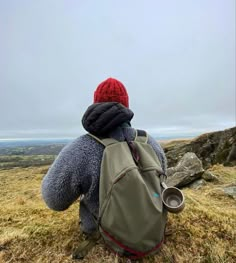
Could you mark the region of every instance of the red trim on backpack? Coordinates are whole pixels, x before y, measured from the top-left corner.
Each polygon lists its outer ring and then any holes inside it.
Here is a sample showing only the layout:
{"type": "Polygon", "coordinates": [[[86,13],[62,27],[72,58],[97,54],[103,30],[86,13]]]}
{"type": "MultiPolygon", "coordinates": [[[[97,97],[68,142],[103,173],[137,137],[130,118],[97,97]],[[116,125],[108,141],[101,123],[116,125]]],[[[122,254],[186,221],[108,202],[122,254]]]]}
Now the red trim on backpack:
{"type": "MultiPolygon", "coordinates": [[[[158,249],[159,249],[162,244],[164,240],[163,238],[160,243],[158,243],[155,247],[150,250],[146,252],[140,252],[132,249],[126,246],[120,242],[118,241],[106,231],[100,226],[106,236],[111,240],[117,245],[127,251],[133,254],[134,254],[134,256],[130,256],[127,258],[133,259],[137,259],[145,256],[158,249]]],[[[111,247],[110,249],[117,254],[111,247]]]]}

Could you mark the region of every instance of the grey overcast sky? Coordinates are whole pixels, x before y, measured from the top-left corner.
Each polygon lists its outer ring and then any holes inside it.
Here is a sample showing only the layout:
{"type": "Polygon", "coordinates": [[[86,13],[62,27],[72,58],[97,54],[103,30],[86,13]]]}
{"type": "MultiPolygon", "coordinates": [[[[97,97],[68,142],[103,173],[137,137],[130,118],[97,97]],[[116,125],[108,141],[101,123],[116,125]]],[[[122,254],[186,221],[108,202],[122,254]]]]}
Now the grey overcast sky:
{"type": "Polygon", "coordinates": [[[130,107],[134,112],[133,126],[146,129],[151,133],[157,135],[186,135],[228,128],[236,125],[235,92],[235,0],[141,0],[121,0],[117,1],[105,0],[39,0],[0,0],[0,138],[28,137],[76,137],[84,132],[80,120],[88,106],[93,103],[93,93],[99,83],[110,76],[123,82],[128,91],[130,99],[130,107]]]}

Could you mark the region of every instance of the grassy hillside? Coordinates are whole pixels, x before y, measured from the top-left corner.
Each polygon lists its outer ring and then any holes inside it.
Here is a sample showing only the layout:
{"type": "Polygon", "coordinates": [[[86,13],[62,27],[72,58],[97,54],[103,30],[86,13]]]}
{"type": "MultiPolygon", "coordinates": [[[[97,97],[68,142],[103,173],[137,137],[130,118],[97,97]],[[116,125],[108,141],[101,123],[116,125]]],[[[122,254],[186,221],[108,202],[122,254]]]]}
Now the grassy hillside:
{"type": "MultiPolygon", "coordinates": [[[[49,166],[43,166],[41,167],[19,168],[0,171],[0,262],[48,262],[52,263],[67,262],[73,262],[70,256],[72,247],[77,245],[81,240],[78,227],[78,210],[79,202],[74,203],[68,210],[61,212],[54,212],[48,209],[43,202],[40,195],[40,187],[41,181],[49,166]]],[[[228,185],[236,181],[236,167],[232,167],[214,166],[211,170],[221,179],[218,184],[209,183],[199,190],[184,189],[186,197],[186,208],[183,213],[177,215],[169,214],[169,219],[167,227],[172,233],[166,237],[166,241],[161,252],[154,257],[147,258],[142,262],[200,262],[225,263],[236,262],[236,241],[235,237],[236,215],[236,200],[224,195],[220,188],[223,185],[228,185]]],[[[119,259],[104,249],[102,245],[98,245],[92,251],[82,262],[128,262],[124,259],[119,259]]]]}

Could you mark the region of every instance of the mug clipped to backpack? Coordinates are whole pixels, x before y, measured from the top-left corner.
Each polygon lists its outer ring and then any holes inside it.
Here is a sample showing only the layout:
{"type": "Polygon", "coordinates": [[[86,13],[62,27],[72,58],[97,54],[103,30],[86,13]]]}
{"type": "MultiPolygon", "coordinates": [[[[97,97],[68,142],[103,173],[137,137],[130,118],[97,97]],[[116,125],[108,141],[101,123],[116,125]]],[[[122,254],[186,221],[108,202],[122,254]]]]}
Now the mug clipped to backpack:
{"type": "Polygon", "coordinates": [[[163,181],[161,184],[164,189],[163,188],[162,197],[161,195],[163,203],[165,206],[168,212],[175,213],[179,213],[184,210],[185,204],[185,199],[182,191],[175,187],[168,187],[163,181]]]}

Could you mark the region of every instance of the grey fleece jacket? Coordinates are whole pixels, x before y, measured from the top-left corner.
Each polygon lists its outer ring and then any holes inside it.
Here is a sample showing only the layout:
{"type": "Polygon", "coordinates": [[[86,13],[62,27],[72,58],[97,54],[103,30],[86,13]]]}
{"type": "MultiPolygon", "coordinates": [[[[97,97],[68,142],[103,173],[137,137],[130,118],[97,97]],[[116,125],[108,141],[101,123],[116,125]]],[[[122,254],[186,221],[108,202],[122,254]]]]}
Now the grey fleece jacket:
{"type": "MultiPolygon", "coordinates": [[[[80,197],[83,196],[80,202],[80,210],[81,230],[87,233],[91,233],[96,229],[96,225],[93,216],[94,215],[98,217],[99,201],[99,183],[101,163],[103,154],[104,146],[100,144],[93,138],[86,133],[63,148],[48,171],[42,182],[42,197],[49,208],[58,211],[66,210],[70,205],[80,197]]],[[[129,140],[134,140],[135,134],[135,130],[130,127],[123,127],[119,126],[109,132],[109,136],[123,142],[125,138],[129,140]]],[[[166,159],[163,150],[156,140],[149,136],[148,139],[148,143],[152,146],[158,157],[162,165],[164,172],[166,172],[166,159]]]]}

